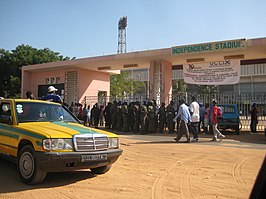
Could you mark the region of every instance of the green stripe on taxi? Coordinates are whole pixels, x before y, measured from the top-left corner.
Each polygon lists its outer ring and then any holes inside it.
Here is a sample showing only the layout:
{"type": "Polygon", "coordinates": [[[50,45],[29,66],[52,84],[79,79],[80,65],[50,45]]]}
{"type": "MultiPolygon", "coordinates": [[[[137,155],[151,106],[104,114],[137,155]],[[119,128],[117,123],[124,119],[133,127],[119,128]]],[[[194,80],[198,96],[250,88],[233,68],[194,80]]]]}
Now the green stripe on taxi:
{"type": "Polygon", "coordinates": [[[81,134],[99,134],[98,132],[85,127],[75,125],[65,122],[51,122],[54,124],[64,127],[69,128],[73,130],[77,131],[81,134]]]}

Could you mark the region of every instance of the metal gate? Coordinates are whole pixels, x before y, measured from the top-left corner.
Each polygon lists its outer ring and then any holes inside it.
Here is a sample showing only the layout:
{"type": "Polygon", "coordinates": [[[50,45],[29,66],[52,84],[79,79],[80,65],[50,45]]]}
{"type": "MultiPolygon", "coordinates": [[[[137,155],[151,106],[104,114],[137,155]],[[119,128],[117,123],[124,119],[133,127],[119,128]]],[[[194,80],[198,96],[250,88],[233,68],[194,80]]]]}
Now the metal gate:
{"type": "MultiPolygon", "coordinates": [[[[241,126],[242,124],[242,130],[250,130],[250,120],[251,122],[250,113],[251,104],[256,103],[259,111],[259,122],[256,130],[263,131],[266,126],[266,93],[244,93],[238,94],[234,93],[230,94],[216,94],[218,93],[210,94],[198,94],[194,95],[193,93],[180,93],[175,95],[169,95],[166,101],[167,103],[171,100],[173,100],[176,108],[178,104],[178,101],[183,97],[189,105],[191,102],[191,96],[195,96],[198,102],[204,104],[209,103],[215,98],[218,102],[218,104],[237,104],[240,116],[241,126]]],[[[142,103],[144,100],[148,100],[144,96],[137,95],[132,97],[124,97],[118,98],[111,96],[109,96],[102,98],[98,96],[86,96],[83,101],[83,104],[92,105],[96,103],[105,106],[108,102],[119,101],[128,101],[126,102],[138,101],[142,103]]]]}
{"type": "Polygon", "coordinates": [[[243,93],[239,94],[235,93],[227,94],[197,94],[195,95],[191,93],[181,93],[177,95],[173,95],[169,96],[169,99],[171,99],[175,102],[176,106],[178,102],[181,98],[185,99],[187,103],[191,103],[191,96],[195,96],[198,102],[203,104],[204,105],[207,103],[211,104],[211,99],[216,99],[219,105],[220,104],[237,104],[240,116],[240,120],[242,125],[242,130],[246,130],[250,129],[250,120],[251,122],[250,113],[251,104],[256,103],[259,111],[259,121],[257,129],[260,130],[264,130],[265,127],[266,129],[266,93],[260,92],[262,93],[243,93]]]}

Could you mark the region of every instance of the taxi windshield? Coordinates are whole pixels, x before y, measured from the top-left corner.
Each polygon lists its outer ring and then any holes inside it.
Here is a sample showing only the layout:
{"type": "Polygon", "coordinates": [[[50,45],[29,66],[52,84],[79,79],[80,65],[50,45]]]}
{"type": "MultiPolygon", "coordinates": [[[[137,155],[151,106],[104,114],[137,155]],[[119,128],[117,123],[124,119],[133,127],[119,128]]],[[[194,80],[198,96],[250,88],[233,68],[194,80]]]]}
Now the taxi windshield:
{"type": "Polygon", "coordinates": [[[28,122],[52,122],[59,121],[70,122],[79,123],[77,119],[71,115],[69,111],[61,105],[44,103],[26,102],[16,102],[15,106],[18,120],[19,123],[28,122]]]}

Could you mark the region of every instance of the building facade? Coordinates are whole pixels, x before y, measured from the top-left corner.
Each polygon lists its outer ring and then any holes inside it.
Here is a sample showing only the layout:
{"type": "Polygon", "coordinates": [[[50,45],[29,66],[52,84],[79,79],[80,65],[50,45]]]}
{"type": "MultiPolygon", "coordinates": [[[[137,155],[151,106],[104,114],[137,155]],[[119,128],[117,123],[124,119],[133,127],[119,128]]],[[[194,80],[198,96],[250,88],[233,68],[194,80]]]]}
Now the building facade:
{"type": "Polygon", "coordinates": [[[133,79],[145,82],[144,94],[146,98],[155,99],[158,103],[163,102],[168,103],[181,88],[185,86],[187,91],[195,94],[201,91],[197,84],[182,84],[185,65],[230,60],[240,60],[241,69],[239,82],[231,85],[214,85],[215,91],[223,94],[230,93],[247,93],[266,92],[266,38],[258,38],[254,39],[240,39],[179,46],[161,49],[110,55],[50,63],[22,67],[22,97],[25,97],[26,90],[32,90],[34,95],[40,97],[46,94],[45,91],[49,85],[53,85],[59,88],[59,93],[66,103],[77,102],[82,103],[89,96],[99,96],[99,92],[103,96],[110,96],[110,74],[125,71],[131,73],[133,79]]]}

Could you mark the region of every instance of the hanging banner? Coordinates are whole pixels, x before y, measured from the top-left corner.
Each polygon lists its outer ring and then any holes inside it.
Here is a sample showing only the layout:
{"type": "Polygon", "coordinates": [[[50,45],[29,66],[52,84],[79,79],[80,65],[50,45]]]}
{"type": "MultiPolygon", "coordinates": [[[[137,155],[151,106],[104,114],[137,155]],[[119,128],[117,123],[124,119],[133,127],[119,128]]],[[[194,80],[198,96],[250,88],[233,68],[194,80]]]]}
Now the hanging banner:
{"type": "Polygon", "coordinates": [[[227,60],[223,61],[217,61],[205,63],[200,63],[184,64],[183,67],[183,72],[184,80],[185,82],[190,84],[207,85],[221,85],[234,84],[239,83],[240,77],[240,60],[227,60]]]}

